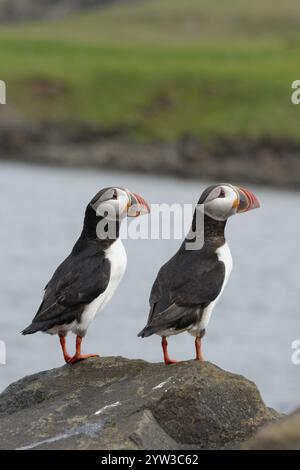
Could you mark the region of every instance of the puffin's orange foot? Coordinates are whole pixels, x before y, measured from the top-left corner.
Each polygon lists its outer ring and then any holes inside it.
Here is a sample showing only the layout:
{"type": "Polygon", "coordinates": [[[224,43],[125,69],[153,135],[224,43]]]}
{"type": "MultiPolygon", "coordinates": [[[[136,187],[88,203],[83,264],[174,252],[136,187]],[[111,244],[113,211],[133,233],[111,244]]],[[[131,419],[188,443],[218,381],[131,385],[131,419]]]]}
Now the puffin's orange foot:
{"type": "Polygon", "coordinates": [[[163,353],[165,365],[171,365],[177,363],[178,361],[173,360],[169,358],[168,349],[168,344],[167,339],[164,335],[162,338],[162,343],[163,353]]]}
{"type": "Polygon", "coordinates": [[[64,355],[64,359],[66,363],[70,363],[69,362],[72,358],[72,356],[66,355],[64,355]]]}
{"type": "Polygon", "coordinates": [[[168,360],[165,360],[165,365],[170,365],[178,363],[179,361],[174,360],[170,359],[166,359],[168,360]]]}
{"type": "Polygon", "coordinates": [[[70,364],[74,364],[81,361],[86,359],[95,357],[99,357],[99,355],[95,354],[89,354],[81,355],[83,354],[77,355],[76,354],[68,360],[69,365],[70,364]]]}

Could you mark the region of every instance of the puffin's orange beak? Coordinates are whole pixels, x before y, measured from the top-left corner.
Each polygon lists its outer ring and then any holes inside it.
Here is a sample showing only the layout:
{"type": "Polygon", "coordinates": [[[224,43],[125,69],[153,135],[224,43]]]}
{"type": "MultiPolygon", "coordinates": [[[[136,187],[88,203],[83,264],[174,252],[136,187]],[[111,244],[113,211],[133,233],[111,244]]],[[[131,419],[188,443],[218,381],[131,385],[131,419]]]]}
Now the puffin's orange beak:
{"type": "Polygon", "coordinates": [[[139,195],[135,193],[131,192],[127,190],[127,193],[129,197],[129,201],[127,209],[127,215],[130,217],[136,217],[150,213],[150,207],[148,203],[139,195]]]}
{"type": "Polygon", "coordinates": [[[236,191],[237,191],[238,197],[236,201],[234,203],[233,207],[237,207],[237,212],[239,213],[246,212],[253,209],[260,208],[260,204],[259,201],[255,195],[250,191],[244,188],[240,187],[235,187],[236,191]]]}

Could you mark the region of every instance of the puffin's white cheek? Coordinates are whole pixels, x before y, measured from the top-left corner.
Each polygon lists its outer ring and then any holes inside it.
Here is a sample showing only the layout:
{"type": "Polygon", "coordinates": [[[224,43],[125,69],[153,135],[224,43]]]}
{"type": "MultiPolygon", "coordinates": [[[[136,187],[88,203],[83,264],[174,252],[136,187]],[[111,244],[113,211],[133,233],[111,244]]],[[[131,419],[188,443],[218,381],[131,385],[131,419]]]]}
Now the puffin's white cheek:
{"type": "Polygon", "coordinates": [[[129,202],[127,196],[121,196],[118,201],[119,206],[118,207],[118,213],[120,217],[126,217],[127,215],[127,210],[129,202]]]}
{"type": "Polygon", "coordinates": [[[122,218],[127,216],[127,204],[123,202],[121,203],[123,204],[120,204],[119,212],[119,216],[122,218]]]}
{"type": "Polygon", "coordinates": [[[232,216],[231,212],[232,206],[230,200],[223,198],[219,198],[212,202],[207,204],[206,211],[205,211],[207,215],[208,215],[216,220],[220,220],[221,221],[226,220],[231,214],[232,216]]]}
{"type": "Polygon", "coordinates": [[[100,205],[99,206],[97,210],[97,215],[103,217],[104,217],[108,220],[115,220],[118,218],[119,210],[119,206],[118,201],[108,201],[104,202],[100,205]]]}
{"type": "Polygon", "coordinates": [[[224,204],[222,214],[224,220],[225,220],[232,215],[233,215],[234,211],[232,207],[232,203],[230,199],[226,199],[225,201],[224,199],[224,204]]]}

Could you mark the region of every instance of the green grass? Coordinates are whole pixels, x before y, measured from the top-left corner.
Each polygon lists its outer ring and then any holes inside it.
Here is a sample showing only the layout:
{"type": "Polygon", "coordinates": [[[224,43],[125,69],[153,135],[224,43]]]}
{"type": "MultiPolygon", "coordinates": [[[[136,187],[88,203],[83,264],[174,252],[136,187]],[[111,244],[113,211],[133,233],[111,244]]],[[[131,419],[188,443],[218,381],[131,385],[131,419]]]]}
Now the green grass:
{"type": "Polygon", "coordinates": [[[52,121],[70,127],[85,124],[110,129],[123,129],[128,137],[141,140],[174,140],[186,134],[194,134],[206,141],[212,141],[219,136],[242,137],[275,136],[299,139],[300,107],[290,104],[291,82],[300,78],[300,11],[297,0],[265,0],[263,6],[260,1],[229,0],[225,2],[202,0],[153,0],[84,13],[58,22],[2,28],[0,35],[0,78],[7,81],[8,101],[19,113],[34,121],[52,121]]]}
{"type": "MultiPolygon", "coordinates": [[[[25,34],[35,37],[43,37],[71,39],[76,39],[93,42],[124,44],[175,45],[195,45],[243,42],[299,42],[300,9],[298,0],[248,0],[132,0],[127,3],[76,14],[60,21],[24,26],[18,26],[13,32],[21,36],[25,34]]],[[[1,26],[1,30],[10,30],[1,26]]]]}

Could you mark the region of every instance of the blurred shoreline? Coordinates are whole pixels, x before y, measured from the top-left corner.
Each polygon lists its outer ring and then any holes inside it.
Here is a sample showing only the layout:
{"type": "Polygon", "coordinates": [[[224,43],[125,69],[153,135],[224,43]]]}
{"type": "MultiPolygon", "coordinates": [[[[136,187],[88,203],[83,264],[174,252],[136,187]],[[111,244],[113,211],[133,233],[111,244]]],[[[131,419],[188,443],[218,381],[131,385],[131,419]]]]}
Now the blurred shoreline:
{"type": "Polygon", "coordinates": [[[107,169],[172,176],[191,179],[224,180],[253,183],[268,186],[295,189],[300,189],[300,144],[289,139],[269,138],[252,139],[247,138],[231,139],[220,138],[211,145],[205,145],[197,137],[187,136],[174,143],[159,142],[145,143],[127,140],[119,130],[108,132],[86,127],[72,131],[53,125],[34,126],[23,122],[10,121],[0,123],[0,160],[25,162],[70,167],[103,168],[107,169]]]}
{"type": "Polygon", "coordinates": [[[63,0],[56,2],[49,0],[0,0],[1,41],[3,69],[1,79],[7,84],[7,104],[0,108],[0,159],[68,167],[102,168],[127,172],[135,172],[211,181],[228,181],[299,190],[300,186],[299,106],[292,102],[293,84],[300,75],[300,42],[299,37],[300,11],[294,0],[289,0],[273,8],[272,2],[228,2],[185,0],[63,0]]]}

